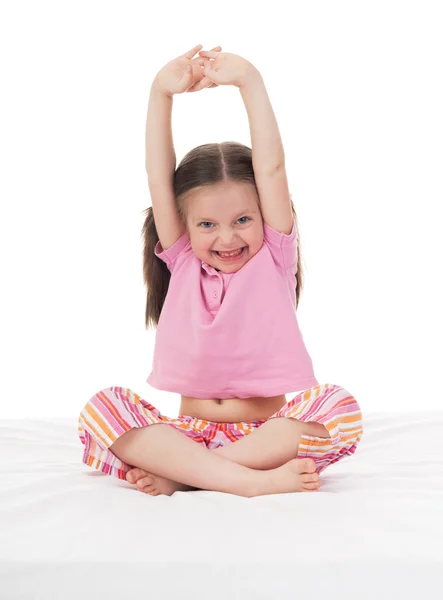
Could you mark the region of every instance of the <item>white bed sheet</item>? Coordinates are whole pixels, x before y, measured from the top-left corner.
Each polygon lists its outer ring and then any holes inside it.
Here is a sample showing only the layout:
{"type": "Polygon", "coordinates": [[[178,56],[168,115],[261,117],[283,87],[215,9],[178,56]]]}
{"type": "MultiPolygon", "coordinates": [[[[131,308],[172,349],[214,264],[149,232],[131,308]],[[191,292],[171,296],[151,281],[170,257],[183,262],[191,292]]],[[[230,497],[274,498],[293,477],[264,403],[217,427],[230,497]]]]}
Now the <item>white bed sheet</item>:
{"type": "Polygon", "coordinates": [[[364,414],[364,436],[355,454],[327,468],[322,474],[319,493],[301,493],[245,498],[213,491],[177,492],[171,496],[147,496],[125,481],[101,473],[81,463],[83,447],[77,435],[77,419],[29,420],[0,419],[1,500],[0,505],[0,596],[2,600],[91,598],[111,600],[131,597],[192,599],[298,598],[309,597],[376,599],[443,598],[443,463],[442,454],[443,410],[404,414],[384,413],[364,414]]]}

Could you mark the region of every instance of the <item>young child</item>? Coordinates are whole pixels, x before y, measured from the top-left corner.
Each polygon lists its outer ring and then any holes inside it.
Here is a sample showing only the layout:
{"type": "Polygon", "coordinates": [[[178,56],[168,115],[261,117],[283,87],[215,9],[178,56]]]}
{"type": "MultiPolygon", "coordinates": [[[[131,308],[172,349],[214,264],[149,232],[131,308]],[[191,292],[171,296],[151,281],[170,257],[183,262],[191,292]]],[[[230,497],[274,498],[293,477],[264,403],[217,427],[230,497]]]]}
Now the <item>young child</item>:
{"type": "Polygon", "coordinates": [[[220,50],[204,51],[199,44],[158,71],[151,88],[146,129],[146,165],[152,202],[144,224],[143,276],[147,286],[146,325],[157,328],[152,370],[146,382],[155,388],[182,394],[178,418],[163,416],[157,408],[128,388],[113,386],[98,391],[82,409],[79,419],[79,437],[84,446],[83,463],[136,485],[140,491],[154,495],[201,489],[220,491],[248,497],[276,493],[318,491],[320,471],[355,451],[363,433],[361,410],[355,398],[338,384],[318,383],[297,322],[296,311],[302,287],[302,273],[297,218],[287,185],[283,148],[274,114],[260,73],[247,59],[220,50]],[[210,143],[192,149],[175,169],[175,155],[172,143],[171,118],[173,95],[221,85],[238,87],[248,115],[253,149],[236,142],[210,143]],[[299,390],[288,403],[284,394],[299,390]]]}

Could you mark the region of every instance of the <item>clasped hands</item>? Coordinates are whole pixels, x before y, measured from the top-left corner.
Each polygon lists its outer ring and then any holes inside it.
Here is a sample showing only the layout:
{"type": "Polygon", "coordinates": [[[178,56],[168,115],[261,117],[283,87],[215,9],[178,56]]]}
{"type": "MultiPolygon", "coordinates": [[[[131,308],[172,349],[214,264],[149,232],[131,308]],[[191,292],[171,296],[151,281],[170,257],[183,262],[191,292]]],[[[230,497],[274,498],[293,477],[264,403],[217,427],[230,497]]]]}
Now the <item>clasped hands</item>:
{"type": "Polygon", "coordinates": [[[210,51],[201,50],[202,45],[198,45],[187,52],[166,64],[157,74],[155,80],[156,85],[161,91],[169,96],[186,92],[194,92],[206,88],[212,88],[221,85],[232,85],[242,88],[250,78],[259,73],[256,68],[248,61],[240,56],[230,53],[221,52],[221,46],[217,46],[210,51]],[[198,51],[199,57],[193,58],[198,51]]]}

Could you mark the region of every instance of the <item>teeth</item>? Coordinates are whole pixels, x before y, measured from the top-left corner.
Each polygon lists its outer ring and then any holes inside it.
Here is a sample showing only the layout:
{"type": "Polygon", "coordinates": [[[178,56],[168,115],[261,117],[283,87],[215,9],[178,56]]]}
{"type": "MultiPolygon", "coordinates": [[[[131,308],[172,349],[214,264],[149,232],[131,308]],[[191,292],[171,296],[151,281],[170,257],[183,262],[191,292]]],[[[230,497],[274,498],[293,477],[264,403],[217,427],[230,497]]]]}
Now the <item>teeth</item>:
{"type": "Polygon", "coordinates": [[[230,253],[225,253],[219,252],[219,254],[223,257],[231,257],[237,255],[239,255],[242,251],[242,249],[238,249],[240,250],[230,253]]]}

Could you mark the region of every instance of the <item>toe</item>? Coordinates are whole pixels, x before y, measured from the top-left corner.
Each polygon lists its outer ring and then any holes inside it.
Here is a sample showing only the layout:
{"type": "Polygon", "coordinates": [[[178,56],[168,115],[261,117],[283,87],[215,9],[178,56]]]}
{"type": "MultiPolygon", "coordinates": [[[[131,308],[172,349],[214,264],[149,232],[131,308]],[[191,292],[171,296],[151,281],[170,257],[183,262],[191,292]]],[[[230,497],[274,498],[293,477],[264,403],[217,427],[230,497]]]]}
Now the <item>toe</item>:
{"type": "Polygon", "coordinates": [[[126,476],[126,480],[131,483],[136,483],[141,477],[146,476],[146,472],[143,470],[139,468],[134,468],[127,472],[126,476]]]}
{"type": "Polygon", "coordinates": [[[151,484],[139,489],[140,492],[150,495],[155,496],[159,494],[159,491],[155,484],[156,483],[153,483],[151,484]]]}
{"type": "Polygon", "coordinates": [[[154,481],[152,477],[148,476],[146,477],[140,478],[137,482],[137,487],[140,489],[142,489],[153,484],[154,481]]]}
{"type": "Polygon", "coordinates": [[[126,473],[126,480],[130,483],[134,483],[135,479],[134,470],[131,470],[126,473]]]}
{"type": "Polygon", "coordinates": [[[308,491],[318,490],[319,486],[320,488],[319,482],[313,482],[309,483],[303,483],[303,488],[308,491]]]}
{"type": "Polygon", "coordinates": [[[314,473],[316,470],[316,464],[314,460],[309,458],[305,458],[307,459],[303,459],[304,472],[307,473],[314,473]]]}
{"type": "Polygon", "coordinates": [[[317,473],[308,473],[310,474],[305,474],[301,475],[301,478],[304,483],[311,482],[317,482],[319,481],[319,477],[317,473]]]}

